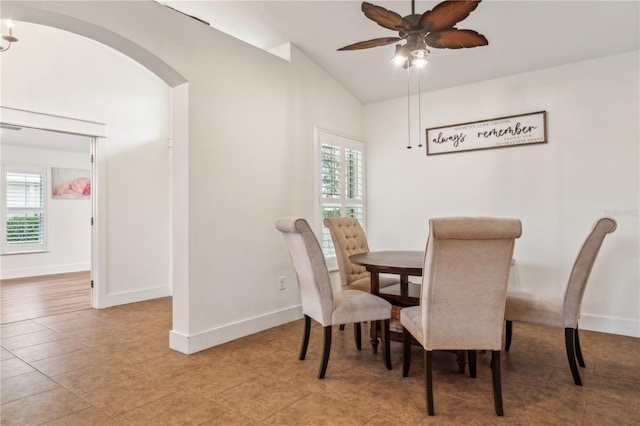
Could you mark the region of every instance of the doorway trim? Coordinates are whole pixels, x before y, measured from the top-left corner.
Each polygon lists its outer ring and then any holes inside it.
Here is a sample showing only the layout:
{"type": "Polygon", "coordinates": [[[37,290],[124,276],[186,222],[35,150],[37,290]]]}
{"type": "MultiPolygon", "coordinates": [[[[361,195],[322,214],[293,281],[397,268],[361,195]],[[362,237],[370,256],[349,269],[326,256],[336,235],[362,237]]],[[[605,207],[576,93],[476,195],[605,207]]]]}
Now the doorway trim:
{"type": "Polygon", "coordinates": [[[93,191],[92,198],[92,214],[93,224],[91,234],[91,277],[93,288],[91,299],[91,305],[95,308],[103,307],[101,302],[104,298],[105,292],[106,275],[106,226],[104,225],[106,217],[106,180],[104,176],[106,169],[103,157],[99,154],[107,135],[106,124],[79,119],[8,107],[0,106],[0,124],[71,134],[90,138],[91,160],[91,171],[93,191]]]}

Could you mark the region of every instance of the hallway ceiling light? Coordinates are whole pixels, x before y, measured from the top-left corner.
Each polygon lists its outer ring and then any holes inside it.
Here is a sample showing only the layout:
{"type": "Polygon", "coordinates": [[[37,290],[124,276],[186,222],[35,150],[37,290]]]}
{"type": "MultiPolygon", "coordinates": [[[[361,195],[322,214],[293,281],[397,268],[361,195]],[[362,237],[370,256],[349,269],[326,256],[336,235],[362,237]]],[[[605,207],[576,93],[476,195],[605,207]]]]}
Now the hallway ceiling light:
{"type": "Polygon", "coordinates": [[[12,43],[18,42],[18,39],[12,35],[13,22],[11,20],[7,20],[6,25],[8,29],[8,34],[3,34],[1,38],[9,43],[6,47],[2,46],[0,46],[0,52],[4,52],[6,51],[11,47],[12,43]]]}

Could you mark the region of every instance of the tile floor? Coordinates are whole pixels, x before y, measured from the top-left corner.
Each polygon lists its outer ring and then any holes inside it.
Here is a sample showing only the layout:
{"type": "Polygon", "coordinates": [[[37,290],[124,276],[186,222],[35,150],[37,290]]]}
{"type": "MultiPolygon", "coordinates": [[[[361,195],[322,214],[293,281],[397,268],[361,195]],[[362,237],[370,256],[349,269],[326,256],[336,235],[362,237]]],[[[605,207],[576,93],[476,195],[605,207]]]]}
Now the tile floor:
{"type": "Polygon", "coordinates": [[[171,327],[171,298],[165,298],[100,310],[91,309],[6,324],[1,326],[1,425],[260,425],[267,424],[313,425],[496,424],[519,425],[614,425],[637,424],[640,419],[640,339],[583,331],[581,337],[587,367],[581,370],[584,386],[574,386],[565,357],[563,331],[515,323],[511,352],[502,354],[504,418],[495,417],[488,354],[478,355],[478,378],[458,374],[454,354],[438,352],[434,357],[435,417],[426,416],[421,348],[414,348],[411,377],[401,378],[401,344],[392,341],[393,371],[385,370],[380,354],[373,355],[365,341],[361,352],[356,350],[350,325],[342,332],[334,328],[333,348],[325,380],[316,379],[323,331],[315,324],[306,361],[297,361],[303,321],[293,322],[189,356],[168,350],[168,332],[171,327]]]}

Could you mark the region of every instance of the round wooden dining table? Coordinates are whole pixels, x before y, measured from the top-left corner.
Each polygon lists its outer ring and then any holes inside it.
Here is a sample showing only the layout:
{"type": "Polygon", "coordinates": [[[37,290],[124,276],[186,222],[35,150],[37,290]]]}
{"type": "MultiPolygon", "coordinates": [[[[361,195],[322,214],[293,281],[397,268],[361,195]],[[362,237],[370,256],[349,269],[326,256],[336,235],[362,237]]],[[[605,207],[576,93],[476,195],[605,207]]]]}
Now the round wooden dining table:
{"type": "Polygon", "coordinates": [[[372,252],[362,253],[350,256],[350,261],[355,264],[364,266],[371,276],[371,284],[370,293],[380,295],[395,305],[400,306],[414,306],[419,304],[420,284],[409,283],[408,276],[422,276],[425,251],[374,251],[372,252]],[[399,284],[379,289],[379,275],[382,273],[400,275],[400,280],[399,284]]]}

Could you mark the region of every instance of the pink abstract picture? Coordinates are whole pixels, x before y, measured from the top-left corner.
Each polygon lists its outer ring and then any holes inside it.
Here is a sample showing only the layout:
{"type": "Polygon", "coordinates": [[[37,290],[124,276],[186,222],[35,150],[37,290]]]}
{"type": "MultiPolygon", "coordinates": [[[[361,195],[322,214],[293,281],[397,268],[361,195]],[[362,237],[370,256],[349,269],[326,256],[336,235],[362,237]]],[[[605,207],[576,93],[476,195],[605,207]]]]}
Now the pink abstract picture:
{"type": "Polygon", "coordinates": [[[55,199],[90,199],[91,191],[90,171],[82,169],[58,168],[52,168],[52,197],[55,199]]]}

